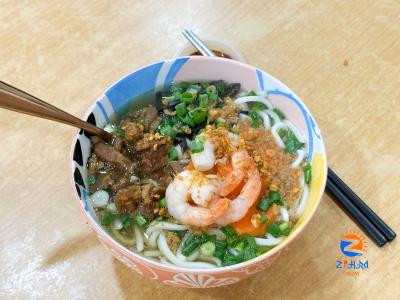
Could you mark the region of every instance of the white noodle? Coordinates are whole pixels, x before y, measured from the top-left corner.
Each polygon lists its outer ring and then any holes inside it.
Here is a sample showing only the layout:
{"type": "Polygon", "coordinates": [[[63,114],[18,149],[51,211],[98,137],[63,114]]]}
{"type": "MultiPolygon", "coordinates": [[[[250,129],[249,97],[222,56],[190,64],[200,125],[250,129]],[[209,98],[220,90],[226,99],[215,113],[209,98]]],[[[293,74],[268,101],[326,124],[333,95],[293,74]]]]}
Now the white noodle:
{"type": "Polygon", "coordinates": [[[142,232],[140,228],[136,225],[134,227],[135,238],[136,240],[136,249],[139,253],[143,251],[144,249],[144,244],[142,232]]]}
{"type": "Polygon", "coordinates": [[[295,211],[296,216],[298,217],[303,213],[306,206],[309,194],[309,188],[306,184],[305,186],[304,184],[302,194],[299,201],[297,205],[297,207],[295,211]]]}
{"type": "Polygon", "coordinates": [[[305,156],[305,151],[303,149],[299,149],[298,151],[297,149],[297,158],[291,163],[291,167],[294,168],[298,167],[303,160],[305,156]]]}
{"type": "Polygon", "coordinates": [[[271,132],[276,142],[280,148],[284,148],[285,146],[285,145],[281,138],[279,134],[279,130],[284,129],[286,129],[286,124],[282,122],[279,122],[273,125],[271,129],[271,132]]]}
{"type": "Polygon", "coordinates": [[[212,263],[216,264],[217,266],[221,266],[222,264],[221,260],[219,258],[212,256],[209,257],[209,256],[200,255],[198,258],[198,260],[199,260],[212,263]]]}
{"type": "Polygon", "coordinates": [[[191,253],[191,254],[186,257],[186,261],[194,261],[198,258],[200,254],[200,251],[201,250],[197,249],[196,250],[191,253]]]}
{"type": "Polygon", "coordinates": [[[281,206],[280,209],[280,213],[281,217],[284,222],[288,222],[289,220],[289,215],[288,211],[285,207],[281,206]]]}
{"type": "Polygon", "coordinates": [[[150,247],[155,248],[157,247],[157,239],[162,230],[160,229],[154,231],[150,234],[152,235],[148,235],[148,243],[150,247]]]}
{"type": "Polygon", "coordinates": [[[266,129],[270,129],[271,125],[270,119],[268,115],[265,111],[258,111],[259,116],[263,119],[263,122],[264,126],[266,129]]]}
{"type": "Polygon", "coordinates": [[[258,246],[274,246],[280,243],[281,242],[283,238],[282,237],[276,238],[270,235],[268,235],[267,238],[255,238],[255,241],[258,246]]]}
{"type": "Polygon", "coordinates": [[[175,231],[187,230],[187,226],[185,225],[176,224],[167,222],[157,222],[157,221],[150,224],[146,231],[146,233],[148,236],[154,231],[158,229],[170,230],[175,231]]]}
{"type": "Polygon", "coordinates": [[[148,251],[144,251],[143,254],[144,256],[149,257],[159,257],[163,254],[158,250],[146,250],[148,251]]]}
{"type": "Polygon", "coordinates": [[[173,266],[175,265],[169,262],[163,257],[158,260],[163,264],[171,266],[173,266]]]}
{"type": "Polygon", "coordinates": [[[201,262],[186,262],[182,261],[175,256],[169,248],[167,242],[164,231],[163,233],[162,231],[157,241],[158,247],[161,252],[169,261],[178,266],[182,267],[193,268],[197,268],[201,269],[206,268],[215,268],[216,266],[212,264],[201,262]]]}
{"type": "Polygon", "coordinates": [[[211,235],[216,235],[217,239],[223,240],[227,239],[226,238],[225,234],[219,229],[217,228],[209,228],[207,231],[208,234],[211,235]]]}
{"type": "Polygon", "coordinates": [[[263,110],[268,114],[269,114],[274,121],[275,124],[280,122],[281,121],[279,116],[272,110],[268,109],[269,110],[263,110]]]}
{"type": "Polygon", "coordinates": [[[262,103],[269,108],[271,108],[273,107],[271,103],[264,97],[258,96],[244,96],[246,97],[241,97],[234,100],[234,103],[237,104],[241,104],[251,102],[258,102],[262,103]]]}

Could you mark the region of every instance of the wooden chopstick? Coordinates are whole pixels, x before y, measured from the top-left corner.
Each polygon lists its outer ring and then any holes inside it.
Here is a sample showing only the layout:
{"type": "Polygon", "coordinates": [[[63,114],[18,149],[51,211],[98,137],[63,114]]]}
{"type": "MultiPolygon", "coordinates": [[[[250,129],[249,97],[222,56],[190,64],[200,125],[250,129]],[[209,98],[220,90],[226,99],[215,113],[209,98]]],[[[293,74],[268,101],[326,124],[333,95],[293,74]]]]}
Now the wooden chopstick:
{"type": "Polygon", "coordinates": [[[363,202],[330,168],[328,171],[327,187],[341,205],[361,228],[365,233],[369,235],[376,244],[381,247],[388,241],[392,240],[397,234],[363,202]]]}

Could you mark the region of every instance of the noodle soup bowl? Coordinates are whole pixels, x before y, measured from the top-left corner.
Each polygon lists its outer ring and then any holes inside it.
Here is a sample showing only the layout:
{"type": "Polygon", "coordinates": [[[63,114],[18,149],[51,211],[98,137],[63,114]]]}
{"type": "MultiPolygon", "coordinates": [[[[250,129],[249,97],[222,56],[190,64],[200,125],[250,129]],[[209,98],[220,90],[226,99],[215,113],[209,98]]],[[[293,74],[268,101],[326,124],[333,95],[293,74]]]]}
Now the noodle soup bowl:
{"type": "Polygon", "coordinates": [[[282,111],[291,122],[296,126],[306,143],[306,156],[311,163],[312,169],[312,178],[304,211],[290,234],[279,245],[262,255],[248,261],[235,265],[210,269],[202,269],[184,268],[169,264],[165,264],[149,259],[126,248],[111,237],[102,226],[90,204],[87,177],[87,163],[90,153],[91,144],[88,134],[80,130],[73,139],[71,154],[71,182],[74,196],[88,223],[97,235],[100,241],[117,259],[136,272],[153,280],[158,280],[166,284],[179,287],[198,288],[216,287],[233,284],[253,274],[268,268],[288,246],[303,230],[315,213],[325,187],[327,171],[327,163],[325,150],[321,134],[314,118],[308,109],[292,90],[277,79],[265,72],[255,67],[239,62],[223,58],[192,56],[167,60],[155,63],[136,70],[117,81],[100,96],[86,112],[85,119],[101,128],[111,121],[128,108],[140,107],[155,100],[143,98],[144,95],[167,88],[173,81],[209,81],[221,79],[231,83],[237,82],[241,83],[243,89],[248,90],[262,91],[266,93],[271,103],[282,111]]]}

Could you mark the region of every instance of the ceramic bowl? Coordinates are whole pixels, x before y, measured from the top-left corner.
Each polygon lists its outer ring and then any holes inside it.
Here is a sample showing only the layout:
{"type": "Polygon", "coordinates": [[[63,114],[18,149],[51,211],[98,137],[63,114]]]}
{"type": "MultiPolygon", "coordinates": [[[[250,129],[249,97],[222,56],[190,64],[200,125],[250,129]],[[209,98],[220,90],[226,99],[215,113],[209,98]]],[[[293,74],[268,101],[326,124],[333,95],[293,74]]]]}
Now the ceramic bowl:
{"type": "Polygon", "coordinates": [[[164,89],[174,81],[206,81],[222,79],[228,82],[240,82],[245,90],[262,90],[266,92],[271,102],[285,113],[288,119],[292,121],[307,141],[307,157],[311,161],[313,174],[307,206],[292,232],[282,243],[263,255],[249,261],[235,265],[213,269],[189,269],[167,265],[155,262],[129,250],[114,240],[101,225],[88,201],[87,162],[90,152],[90,140],[85,132],[79,131],[73,139],[71,153],[71,181],[74,195],[88,223],[96,233],[100,241],[117,259],[136,272],[153,280],[158,280],[166,284],[181,287],[201,288],[223,286],[235,283],[270,266],[304,229],[314,214],[318,206],[325,187],[327,171],[327,162],[323,140],[315,120],[303,102],[286,85],[267,73],[255,67],[234,60],[219,58],[196,56],[191,56],[162,61],[144,67],[134,71],[116,82],[101,95],[86,112],[85,119],[99,127],[103,127],[124,109],[135,104],[137,97],[150,92],[164,89]]]}

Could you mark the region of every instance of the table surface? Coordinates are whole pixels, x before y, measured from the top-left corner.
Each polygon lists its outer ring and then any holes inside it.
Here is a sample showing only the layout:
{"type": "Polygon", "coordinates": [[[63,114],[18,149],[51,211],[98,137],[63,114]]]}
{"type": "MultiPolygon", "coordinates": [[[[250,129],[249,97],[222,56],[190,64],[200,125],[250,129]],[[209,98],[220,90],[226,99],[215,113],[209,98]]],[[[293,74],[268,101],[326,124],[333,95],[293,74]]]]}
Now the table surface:
{"type": "MultiPolygon", "coordinates": [[[[78,116],[112,83],[137,67],[172,56],[185,41],[179,32],[187,25],[202,37],[224,40],[239,49],[247,61],[274,75],[291,87],[312,111],[324,135],[330,166],[395,230],[400,231],[400,205],[397,198],[400,185],[399,159],[400,145],[399,133],[400,123],[400,3],[396,1],[177,1],[68,1],[1,1],[0,62],[0,78],[78,116]]],[[[367,254],[369,269],[356,276],[347,276],[335,268],[336,260],[342,258],[339,249],[340,236],[350,230],[358,231],[357,227],[335,203],[330,195],[324,194],[317,213],[304,232],[270,268],[237,285],[205,290],[177,289],[141,277],[113,258],[98,242],[95,235],[85,223],[70,191],[68,161],[71,141],[74,131],[71,127],[2,110],[0,116],[0,195],[2,208],[0,212],[0,298],[97,299],[135,298],[146,299],[166,298],[170,299],[263,298],[283,298],[338,299],[346,296],[359,299],[370,298],[400,298],[400,268],[398,239],[380,249],[370,239],[367,254]]]]}

